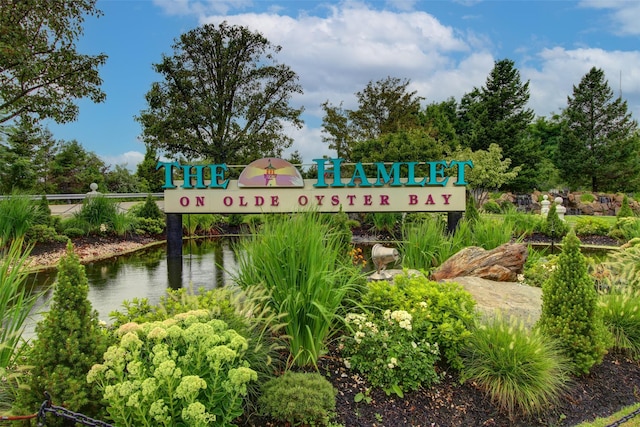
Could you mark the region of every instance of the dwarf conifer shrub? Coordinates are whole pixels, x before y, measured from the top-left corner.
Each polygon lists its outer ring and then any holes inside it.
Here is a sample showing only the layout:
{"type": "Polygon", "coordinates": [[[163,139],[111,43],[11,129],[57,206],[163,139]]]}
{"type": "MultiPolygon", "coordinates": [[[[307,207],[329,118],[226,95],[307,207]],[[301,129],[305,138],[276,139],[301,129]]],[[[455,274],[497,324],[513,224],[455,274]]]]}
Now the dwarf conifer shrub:
{"type": "Polygon", "coordinates": [[[135,212],[137,216],[141,218],[156,219],[164,219],[164,214],[159,208],[156,202],[150,194],[146,198],[144,204],[135,212]]]}
{"type": "Polygon", "coordinates": [[[335,414],[336,398],[337,392],[329,381],[317,372],[312,373],[287,371],[286,373],[265,383],[262,388],[262,393],[259,399],[259,403],[262,413],[282,422],[287,422],[292,426],[302,425],[317,426],[323,426],[328,424],[335,414]]]}
{"type": "Polygon", "coordinates": [[[574,366],[576,373],[587,374],[594,365],[600,364],[607,350],[610,337],[603,322],[601,309],[598,305],[598,298],[593,278],[588,273],[587,262],[580,250],[580,242],[572,230],[562,241],[562,252],[559,256],[557,268],[552,272],[549,278],[542,286],[542,311],[538,324],[544,333],[553,338],[557,338],[562,349],[574,366]]]}
{"type": "Polygon", "coordinates": [[[102,356],[109,343],[108,335],[100,325],[97,312],[93,309],[88,297],[89,286],[85,271],[73,249],[73,245],[69,241],[66,254],[60,261],[51,308],[36,326],[35,331],[37,336],[27,357],[26,364],[32,367],[27,380],[28,389],[21,392],[17,402],[19,409],[31,414],[40,406],[44,399],[44,391],[49,391],[54,404],[94,417],[100,415],[101,405],[99,392],[91,385],[87,384],[85,377],[92,365],[102,360],[102,356]]]}
{"type": "Polygon", "coordinates": [[[568,233],[571,228],[566,222],[560,219],[557,213],[557,209],[555,203],[552,203],[550,207],[546,218],[546,222],[542,224],[542,228],[541,232],[547,236],[556,239],[560,239],[564,237],[568,233]]]}
{"type": "Polygon", "coordinates": [[[616,216],[619,218],[626,217],[633,217],[635,216],[633,211],[630,206],[629,203],[628,197],[625,195],[622,200],[621,207],[616,216]]]}

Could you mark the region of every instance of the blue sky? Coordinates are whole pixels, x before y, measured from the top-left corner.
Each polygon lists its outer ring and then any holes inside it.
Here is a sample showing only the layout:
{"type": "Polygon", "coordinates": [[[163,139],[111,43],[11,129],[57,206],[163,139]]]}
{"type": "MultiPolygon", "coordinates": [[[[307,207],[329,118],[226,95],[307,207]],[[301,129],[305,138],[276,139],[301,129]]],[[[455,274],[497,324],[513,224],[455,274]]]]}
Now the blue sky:
{"type": "Polygon", "coordinates": [[[411,80],[411,86],[427,103],[443,101],[452,96],[458,101],[464,94],[484,85],[495,61],[507,58],[515,61],[523,82],[530,81],[530,106],[539,116],[547,116],[564,108],[573,88],[593,66],[603,69],[611,88],[625,99],[634,118],[640,118],[640,18],[640,2],[634,0],[558,1],[490,0],[440,1],[396,0],[379,1],[153,0],[97,0],[97,7],[105,13],[101,18],[90,17],[85,22],[85,33],[78,42],[78,51],[88,54],[106,53],[108,61],[100,70],[107,101],[98,104],[81,99],[78,121],[62,125],[51,123],[47,126],[57,140],[76,140],[110,165],[125,165],[133,170],[144,155],[145,146],[138,138],[142,130],[134,119],[146,106],[144,95],[160,77],[152,71],[152,64],[160,62],[163,54],[171,55],[173,42],[183,33],[205,23],[243,25],[262,33],[269,41],[283,47],[277,59],[288,65],[298,74],[305,94],[293,98],[292,103],[305,108],[303,129],[287,129],[296,142],[287,152],[298,150],[307,164],[314,158],[333,154],[321,140],[322,103],[343,104],[345,108],[356,108],[354,94],[370,83],[390,76],[411,80]]]}

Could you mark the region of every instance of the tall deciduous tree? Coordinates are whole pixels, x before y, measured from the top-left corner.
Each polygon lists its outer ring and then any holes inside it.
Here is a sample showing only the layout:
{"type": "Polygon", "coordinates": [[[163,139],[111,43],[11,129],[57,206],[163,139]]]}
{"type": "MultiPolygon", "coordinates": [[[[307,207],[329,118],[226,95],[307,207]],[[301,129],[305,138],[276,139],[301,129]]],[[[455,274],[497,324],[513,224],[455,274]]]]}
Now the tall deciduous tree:
{"type": "Polygon", "coordinates": [[[374,139],[382,135],[393,133],[417,126],[420,109],[420,103],[423,98],[418,96],[416,91],[407,91],[411,80],[390,77],[374,82],[369,82],[363,90],[355,94],[358,100],[358,109],[350,112],[350,118],[353,124],[358,140],[374,139]]]}
{"type": "Polygon", "coordinates": [[[243,164],[258,156],[278,156],[292,143],[292,139],[284,134],[284,124],[289,123],[301,128],[300,114],[303,108],[294,108],[289,104],[293,94],[302,93],[297,74],[286,65],[277,63],[275,57],[282,47],[273,45],[263,36],[241,26],[231,26],[224,22],[218,26],[208,24],[185,33],[173,45],[173,56],[163,56],[162,62],[154,65],[157,72],[163,76],[163,82],[154,82],[146,97],[149,106],[136,118],[142,125],[144,142],[171,155],[182,155],[188,159],[199,159],[231,164],[243,164]]]}
{"type": "Polygon", "coordinates": [[[442,160],[448,153],[445,152],[447,145],[443,145],[432,136],[427,129],[417,128],[384,135],[376,139],[367,140],[357,144],[354,148],[352,157],[354,162],[406,162],[419,161],[442,160]]]}
{"type": "Polygon", "coordinates": [[[529,171],[536,168],[542,158],[541,148],[538,140],[524,137],[528,126],[534,118],[534,111],[526,107],[529,97],[529,82],[522,83],[514,62],[507,59],[496,62],[484,86],[465,95],[461,101],[459,132],[463,145],[475,150],[487,150],[492,143],[500,146],[506,158],[510,158],[514,167],[521,166],[520,181],[514,180],[509,185],[508,189],[523,190],[534,186],[535,171],[529,171]]]}
{"type": "Polygon", "coordinates": [[[347,111],[343,110],[342,103],[338,106],[334,106],[327,101],[321,105],[325,113],[323,118],[322,129],[322,141],[328,143],[329,149],[335,150],[338,158],[342,158],[347,160],[351,160],[352,141],[353,136],[350,128],[350,124],[347,111]]]}
{"type": "Polygon", "coordinates": [[[423,98],[418,96],[416,91],[408,91],[410,80],[390,77],[374,82],[369,82],[364,89],[355,94],[358,101],[358,108],[354,110],[343,109],[341,104],[337,107],[327,102],[321,104],[325,112],[322,126],[324,135],[322,140],[329,143],[329,148],[335,149],[339,156],[351,161],[350,155],[355,146],[366,141],[374,140],[382,136],[404,131],[420,126],[420,103],[423,98]]]}
{"type": "Polygon", "coordinates": [[[68,0],[62,1],[40,0],[0,0],[0,127],[18,117],[32,121],[52,119],[60,123],[76,120],[78,108],[74,101],[79,98],[87,97],[96,102],[105,100],[105,95],[100,89],[101,81],[97,68],[105,63],[106,55],[84,55],[77,52],[75,43],[77,38],[83,34],[83,21],[88,16],[98,16],[102,13],[95,7],[96,0],[68,0]]]}
{"type": "Polygon", "coordinates": [[[563,113],[565,120],[562,136],[559,142],[556,163],[564,178],[572,188],[576,188],[590,186],[592,191],[637,191],[640,187],[640,138],[637,121],[633,120],[627,109],[627,103],[620,97],[614,99],[614,95],[605,78],[603,70],[593,67],[582,79],[578,86],[573,86],[573,96],[568,97],[568,104],[563,113]]]}

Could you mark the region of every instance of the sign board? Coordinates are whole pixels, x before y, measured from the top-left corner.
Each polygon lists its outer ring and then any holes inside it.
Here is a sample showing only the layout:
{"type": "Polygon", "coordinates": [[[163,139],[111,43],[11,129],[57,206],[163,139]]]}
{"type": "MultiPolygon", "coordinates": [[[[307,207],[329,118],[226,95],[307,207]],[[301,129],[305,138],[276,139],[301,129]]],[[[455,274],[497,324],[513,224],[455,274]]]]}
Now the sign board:
{"type": "Polygon", "coordinates": [[[265,158],[253,162],[244,169],[237,180],[225,179],[226,165],[181,165],[176,162],[158,164],[157,168],[165,168],[164,212],[177,214],[202,213],[240,214],[297,212],[311,209],[321,212],[444,212],[465,211],[465,166],[473,167],[470,161],[411,162],[367,165],[368,169],[358,162],[350,167],[353,172],[347,177],[343,177],[344,166],[341,159],[315,159],[319,178],[303,180],[298,169],[285,160],[274,158],[265,158]],[[416,171],[426,171],[426,176],[417,176],[416,171]],[[182,174],[182,180],[173,179],[178,172],[182,174]]]}

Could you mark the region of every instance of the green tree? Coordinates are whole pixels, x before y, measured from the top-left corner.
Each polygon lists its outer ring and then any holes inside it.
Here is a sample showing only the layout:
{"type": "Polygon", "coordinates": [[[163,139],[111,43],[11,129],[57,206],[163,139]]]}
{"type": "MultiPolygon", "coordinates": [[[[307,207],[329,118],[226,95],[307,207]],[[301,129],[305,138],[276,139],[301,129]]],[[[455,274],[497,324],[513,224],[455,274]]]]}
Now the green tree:
{"type": "Polygon", "coordinates": [[[517,177],[504,183],[506,189],[523,190],[531,188],[535,183],[536,169],[543,158],[539,140],[524,137],[528,126],[534,118],[534,111],[526,107],[529,99],[529,82],[523,83],[513,61],[506,59],[496,62],[483,88],[473,90],[462,98],[459,116],[458,133],[461,139],[462,145],[475,150],[487,150],[491,144],[500,145],[505,157],[511,159],[513,167],[522,167],[517,177]]]}
{"type": "Polygon", "coordinates": [[[477,206],[482,206],[486,200],[490,192],[495,190],[516,177],[520,170],[520,166],[511,168],[511,160],[507,158],[503,158],[502,149],[496,144],[491,144],[487,150],[482,150],[472,151],[467,148],[459,150],[453,154],[452,160],[471,160],[473,163],[473,168],[467,169],[466,178],[469,185],[469,191],[475,200],[477,206]]]}
{"type": "Polygon", "coordinates": [[[18,125],[4,128],[7,134],[6,143],[0,145],[0,193],[7,194],[16,191],[31,193],[47,193],[50,161],[55,151],[56,143],[48,130],[43,130],[37,127],[27,126],[21,121],[18,125]]]}
{"type": "Polygon", "coordinates": [[[207,24],[181,35],[173,46],[173,56],[163,56],[162,62],[154,65],[155,71],[163,76],[164,82],[154,82],[146,96],[148,107],[136,118],[142,125],[144,142],[171,155],[182,155],[188,159],[199,159],[231,164],[241,164],[260,156],[280,156],[283,149],[291,145],[292,139],[284,133],[284,122],[300,127],[302,108],[293,108],[289,105],[292,94],[303,93],[296,74],[287,65],[276,63],[275,56],[282,48],[272,45],[265,37],[242,26],[231,26],[224,22],[218,26],[207,24]]]}
{"type": "Polygon", "coordinates": [[[323,118],[322,129],[322,141],[328,144],[328,148],[336,151],[336,157],[351,161],[352,133],[350,129],[350,124],[347,112],[342,108],[342,103],[337,107],[330,104],[328,100],[321,105],[325,113],[323,118]]]}
{"type": "Polygon", "coordinates": [[[432,103],[427,106],[421,116],[422,120],[427,128],[431,129],[431,133],[434,139],[443,146],[456,147],[460,144],[456,128],[458,119],[457,114],[457,102],[452,97],[447,100],[439,103],[432,103]]]}
{"type": "Polygon", "coordinates": [[[163,191],[162,187],[164,183],[164,171],[156,168],[159,160],[156,149],[147,144],[145,155],[142,162],[137,165],[136,174],[139,181],[139,187],[140,191],[145,192],[157,193],[163,191]]]}
{"type": "Polygon", "coordinates": [[[98,73],[98,67],[104,64],[107,57],[103,54],[93,56],[81,54],[76,51],[76,39],[83,34],[83,21],[88,16],[100,16],[102,12],[95,8],[96,0],[69,0],[61,1],[39,0],[0,0],[0,126],[18,117],[33,122],[49,118],[61,123],[75,120],[78,114],[78,107],[74,103],[75,99],[87,97],[96,102],[102,102],[106,97],[99,87],[102,82],[98,73]]]}
{"type": "Polygon", "coordinates": [[[136,193],[140,191],[139,183],[137,177],[133,174],[123,165],[116,165],[114,169],[106,172],[105,177],[106,191],[112,193],[136,193]]]}
{"type": "Polygon", "coordinates": [[[563,113],[566,124],[563,128],[562,137],[559,142],[556,164],[562,173],[562,177],[572,188],[589,187],[595,192],[600,191],[625,192],[638,190],[640,186],[640,138],[637,121],[633,120],[627,109],[627,102],[619,97],[615,99],[602,70],[593,67],[582,79],[578,86],[573,86],[573,96],[568,98],[568,104],[563,113]]]}
{"type": "Polygon", "coordinates": [[[27,357],[27,365],[32,366],[28,380],[29,389],[22,389],[16,405],[23,411],[30,413],[42,403],[45,390],[50,393],[54,402],[71,410],[95,417],[101,409],[99,390],[86,382],[86,375],[94,364],[102,361],[102,356],[109,344],[106,332],[100,326],[97,312],[93,309],[88,298],[89,287],[84,267],[75,253],[71,242],[68,242],[66,255],[60,260],[53,300],[50,309],[38,323],[35,330],[37,336],[27,357]]]}
{"type": "Polygon", "coordinates": [[[352,123],[355,134],[357,140],[363,140],[374,139],[382,135],[399,132],[417,126],[421,102],[423,98],[418,96],[416,91],[407,91],[411,80],[389,77],[375,82],[369,82],[364,89],[355,94],[358,101],[358,109],[349,112],[349,118],[352,123]]]}
{"type": "Polygon", "coordinates": [[[339,107],[332,105],[327,101],[322,106],[325,112],[322,125],[323,133],[323,141],[329,143],[329,148],[336,150],[339,156],[348,161],[354,161],[350,156],[355,145],[366,141],[375,140],[386,135],[408,130],[420,126],[420,103],[423,98],[419,97],[415,91],[407,91],[411,80],[390,77],[374,82],[369,82],[364,89],[355,94],[358,101],[358,108],[354,110],[343,109],[341,103],[339,107]]]}
{"type": "Polygon", "coordinates": [[[542,290],[542,310],[538,325],[547,336],[558,339],[560,345],[563,351],[572,362],[577,373],[587,374],[594,365],[601,363],[607,351],[608,337],[607,333],[598,304],[598,298],[593,278],[588,273],[587,262],[580,250],[580,242],[572,229],[562,241],[562,252],[559,256],[557,267],[543,285],[542,290]]]}
{"type": "MultiPolygon", "coordinates": [[[[561,136],[562,123],[561,116],[554,114],[551,118],[539,117],[532,123],[528,127],[524,137],[525,138],[538,140],[540,145],[542,158],[537,166],[533,171],[532,181],[529,189],[547,190],[551,188],[555,188],[562,182],[554,161],[561,136]]],[[[529,172],[532,172],[530,168],[529,172]]]]}
{"type": "Polygon", "coordinates": [[[418,128],[383,135],[375,139],[360,142],[354,146],[352,156],[353,162],[405,162],[421,160],[423,161],[432,160],[440,160],[445,157],[444,146],[434,139],[426,129],[418,128]]]}
{"type": "Polygon", "coordinates": [[[54,192],[62,194],[75,194],[88,192],[91,183],[97,183],[100,189],[104,189],[104,177],[107,168],[103,161],[94,153],[86,151],[75,139],[74,141],[61,143],[59,150],[55,155],[51,163],[51,184],[54,192]]]}

